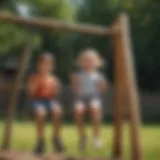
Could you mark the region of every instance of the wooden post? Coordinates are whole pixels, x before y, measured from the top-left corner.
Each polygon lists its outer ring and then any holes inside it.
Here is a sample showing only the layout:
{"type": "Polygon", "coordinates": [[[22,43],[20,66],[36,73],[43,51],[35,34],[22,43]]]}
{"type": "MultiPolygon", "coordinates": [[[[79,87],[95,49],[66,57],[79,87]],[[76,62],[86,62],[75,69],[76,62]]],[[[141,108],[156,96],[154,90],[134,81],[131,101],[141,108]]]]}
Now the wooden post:
{"type": "Polygon", "coordinates": [[[129,28],[129,20],[127,15],[126,14],[122,14],[119,18],[119,24],[118,24],[120,31],[119,40],[120,46],[120,50],[119,54],[121,54],[122,62],[121,64],[124,71],[124,79],[125,83],[122,83],[125,85],[124,88],[127,103],[128,103],[131,129],[131,133],[132,149],[132,159],[135,160],[140,160],[142,159],[140,141],[140,124],[139,105],[139,100],[137,88],[136,77],[135,78],[134,60],[131,45],[130,33],[129,28]]]}
{"type": "Polygon", "coordinates": [[[8,110],[6,120],[4,134],[3,142],[2,147],[4,149],[9,149],[10,147],[11,138],[12,132],[12,124],[14,115],[14,111],[16,107],[17,103],[17,101],[20,89],[21,83],[22,83],[29,60],[30,54],[30,47],[28,44],[24,50],[23,57],[22,55],[19,67],[19,72],[18,72],[14,83],[13,84],[12,90],[10,91],[12,91],[10,95],[10,98],[8,106],[8,110]]]}
{"type": "MultiPolygon", "coordinates": [[[[117,34],[113,36],[112,40],[115,53],[114,56],[114,71],[115,75],[114,78],[115,90],[114,107],[113,118],[114,116],[114,131],[113,148],[113,159],[117,159],[117,160],[121,159],[122,155],[122,119],[123,113],[122,113],[124,105],[124,95],[123,90],[124,76],[123,61],[122,53],[123,51],[121,46],[122,46],[120,42],[121,42],[119,31],[117,34]]],[[[118,21],[117,19],[113,25],[113,28],[119,28],[119,22],[120,24],[119,18],[118,21]]]]}

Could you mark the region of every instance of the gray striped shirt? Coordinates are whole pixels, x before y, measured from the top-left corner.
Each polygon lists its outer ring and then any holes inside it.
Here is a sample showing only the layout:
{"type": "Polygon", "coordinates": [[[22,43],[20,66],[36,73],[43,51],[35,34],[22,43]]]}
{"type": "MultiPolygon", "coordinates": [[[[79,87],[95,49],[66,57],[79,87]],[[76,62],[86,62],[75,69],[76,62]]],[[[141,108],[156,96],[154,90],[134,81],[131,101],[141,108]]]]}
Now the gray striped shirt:
{"type": "Polygon", "coordinates": [[[104,80],[104,76],[99,72],[94,72],[88,73],[81,71],[82,72],[78,72],[77,74],[79,82],[80,87],[79,88],[79,95],[84,96],[82,97],[88,96],[86,97],[95,96],[99,96],[100,94],[100,92],[98,86],[99,83],[104,80]]]}

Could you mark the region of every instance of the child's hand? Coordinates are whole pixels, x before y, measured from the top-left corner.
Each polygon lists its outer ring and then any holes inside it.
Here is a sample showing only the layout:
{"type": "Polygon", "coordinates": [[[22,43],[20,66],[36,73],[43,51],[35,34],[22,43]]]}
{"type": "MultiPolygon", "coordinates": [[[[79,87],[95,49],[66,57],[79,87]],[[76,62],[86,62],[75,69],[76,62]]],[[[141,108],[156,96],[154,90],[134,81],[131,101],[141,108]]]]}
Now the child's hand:
{"type": "Polygon", "coordinates": [[[98,84],[98,88],[101,93],[104,94],[107,90],[107,82],[104,80],[102,81],[98,84]]]}

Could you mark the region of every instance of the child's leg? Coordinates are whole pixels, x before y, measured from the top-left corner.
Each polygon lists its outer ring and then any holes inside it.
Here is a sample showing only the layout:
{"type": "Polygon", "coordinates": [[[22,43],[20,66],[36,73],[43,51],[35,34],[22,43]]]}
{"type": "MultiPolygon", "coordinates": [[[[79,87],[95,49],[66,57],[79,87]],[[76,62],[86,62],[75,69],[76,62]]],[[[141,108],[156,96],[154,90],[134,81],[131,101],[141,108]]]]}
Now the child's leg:
{"type": "Polygon", "coordinates": [[[84,120],[85,108],[85,104],[82,102],[78,102],[76,103],[75,104],[74,108],[75,114],[75,118],[76,124],[78,128],[78,132],[80,137],[85,136],[84,127],[84,120]]]}
{"type": "Polygon", "coordinates": [[[98,99],[93,99],[92,101],[91,99],[90,106],[91,116],[93,127],[94,142],[94,146],[98,148],[99,147],[101,147],[100,136],[101,119],[101,113],[102,115],[101,110],[101,101],[98,99]]]}
{"type": "Polygon", "coordinates": [[[54,124],[53,137],[60,137],[61,122],[62,115],[62,111],[61,106],[57,103],[53,103],[51,109],[51,116],[53,124],[54,124]]]}
{"type": "Polygon", "coordinates": [[[46,111],[44,107],[42,106],[37,106],[37,108],[35,110],[35,120],[36,124],[37,136],[38,139],[43,139],[44,137],[44,125],[45,121],[46,111]]]}
{"type": "Polygon", "coordinates": [[[60,134],[61,130],[61,125],[62,111],[61,107],[58,103],[54,103],[53,101],[51,108],[51,115],[54,126],[52,138],[53,138],[52,141],[53,139],[53,144],[55,148],[55,149],[57,152],[61,152],[64,151],[64,147],[61,139],[61,132],[60,134]]]}
{"type": "Polygon", "coordinates": [[[79,135],[80,137],[79,142],[79,146],[81,151],[84,151],[86,147],[86,139],[84,126],[84,122],[85,108],[85,104],[82,102],[77,102],[75,105],[75,111],[74,109],[75,113],[75,119],[78,130],[79,135]]]}
{"type": "Polygon", "coordinates": [[[45,108],[39,104],[39,105],[36,106],[35,111],[35,120],[36,124],[37,140],[37,144],[35,150],[36,153],[39,154],[43,153],[44,151],[45,144],[43,143],[45,143],[44,140],[44,127],[46,112],[45,108]]]}

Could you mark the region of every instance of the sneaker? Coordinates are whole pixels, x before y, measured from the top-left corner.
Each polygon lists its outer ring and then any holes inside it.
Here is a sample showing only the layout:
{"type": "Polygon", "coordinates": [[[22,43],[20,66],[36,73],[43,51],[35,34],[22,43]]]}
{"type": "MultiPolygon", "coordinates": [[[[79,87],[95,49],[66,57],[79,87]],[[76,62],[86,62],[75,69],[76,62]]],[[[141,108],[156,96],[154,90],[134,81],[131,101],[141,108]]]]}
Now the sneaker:
{"type": "Polygon", "coordinates": [[[60,153],[64,151],[64,147],[62,142],[60,138],[56,137],[54,137],[53,141],[53,145],[57,153],[58,152],[60,153]]]}
{"type": "Polygon", "coordinates": [[[80,136],[79,146],[80,144],[79,148],[80,146],[80,151],[84,151],[86,148],[86,136],[82,136],[81,138],[80,136]]]}
{"type": "Polygon", "coordinates": [[[95,138],[93,144],[94,148],[99,149],[102,147],[102,142],[99,138],[95,138]]]}
{"type": "Polygon", "coordinates": [[[45,146],[44,139],[39,139],[37,144],[34,150],[34,153],[40,155],[44,154],[45,150],[45,146]]]}

